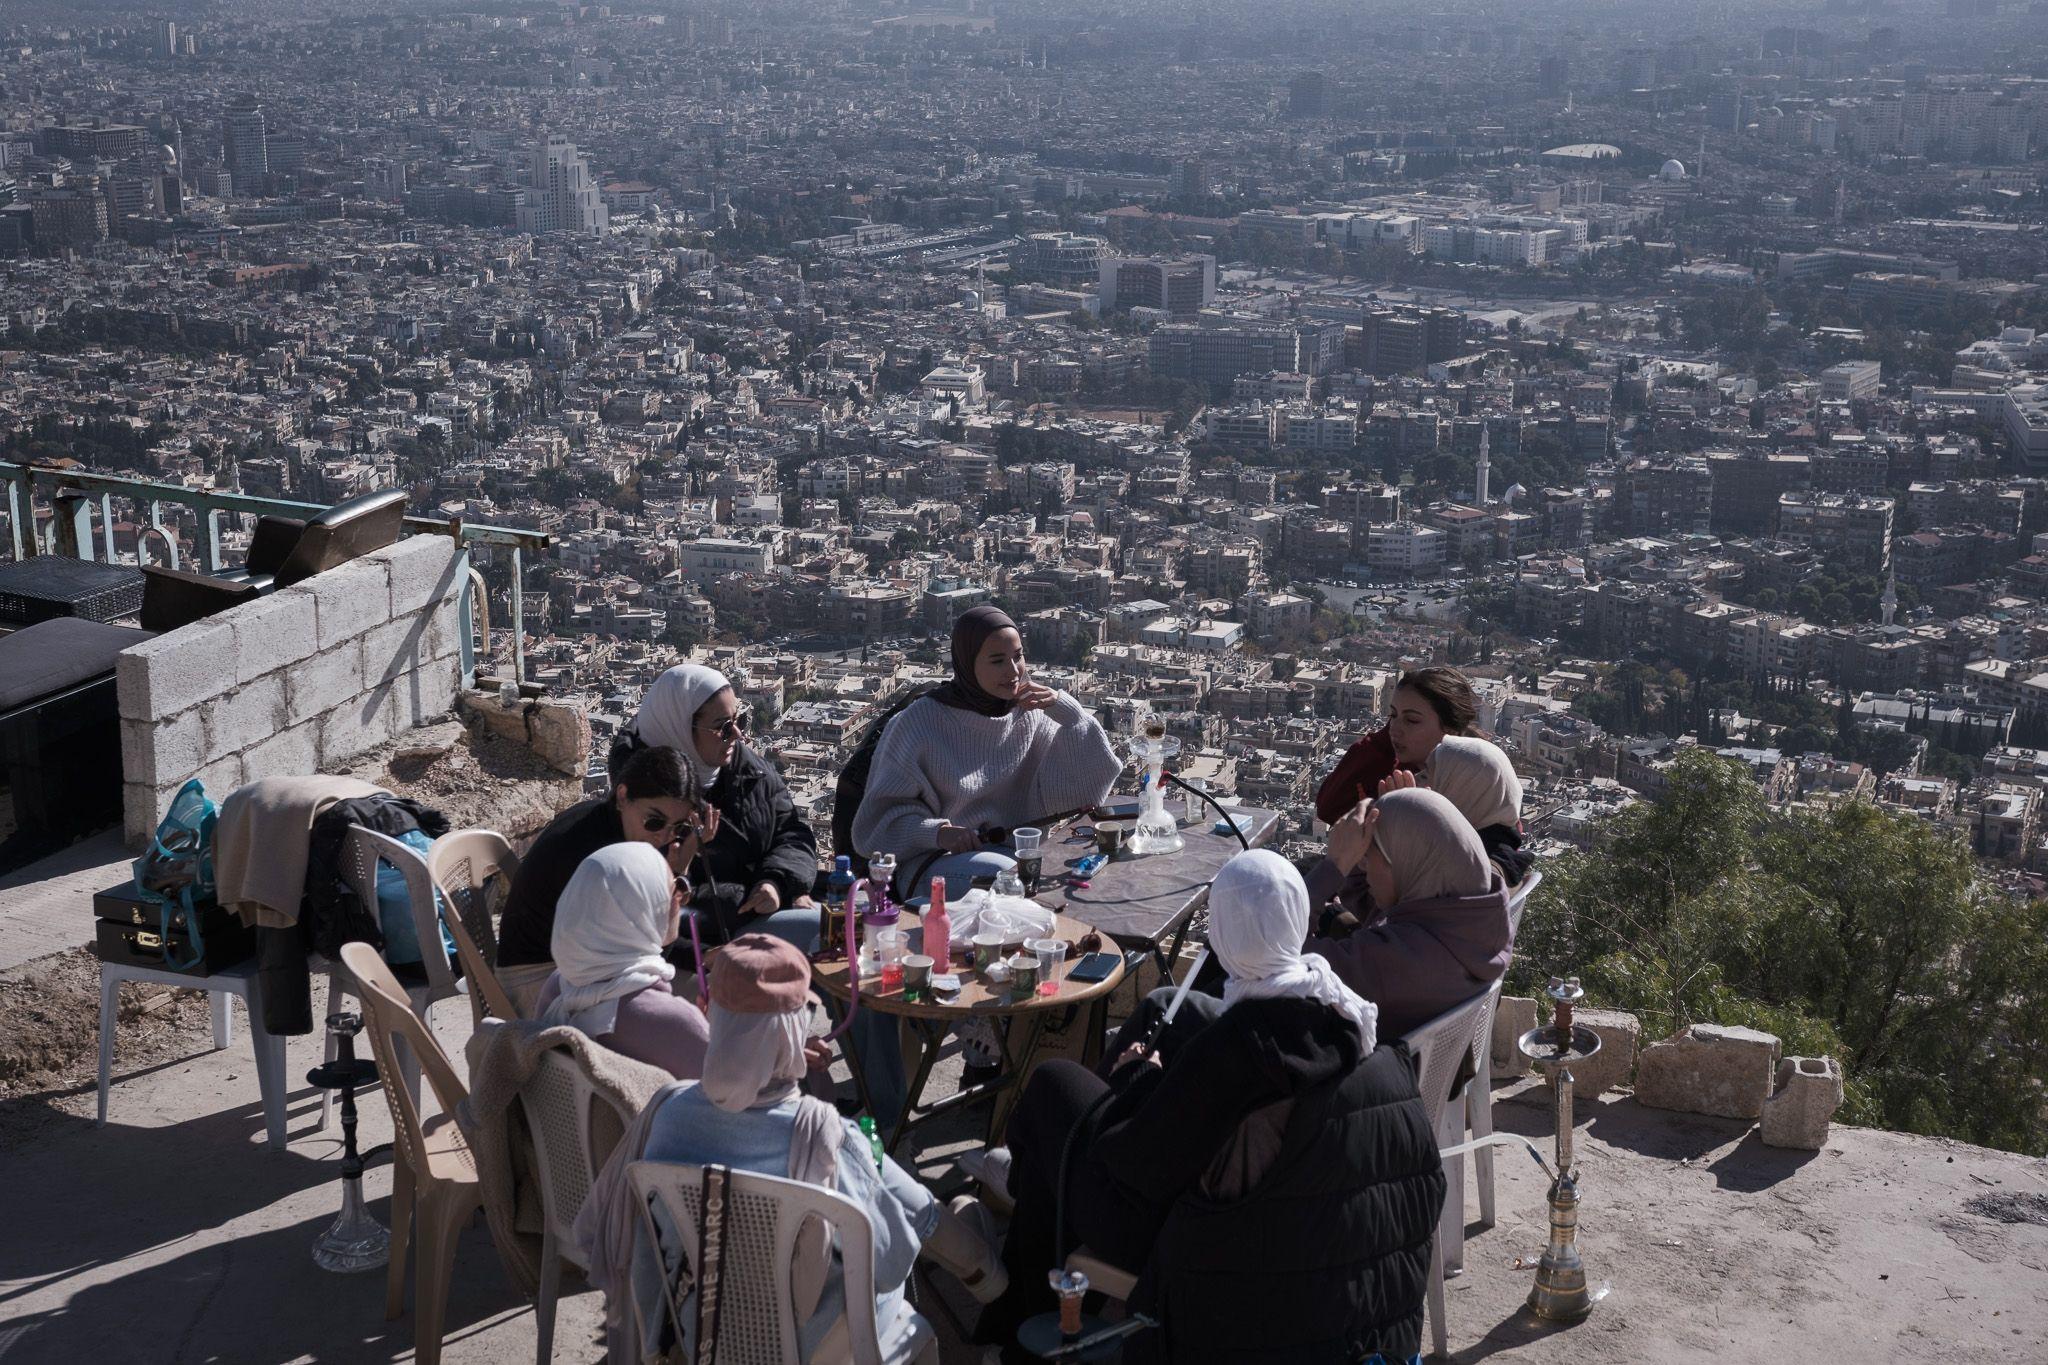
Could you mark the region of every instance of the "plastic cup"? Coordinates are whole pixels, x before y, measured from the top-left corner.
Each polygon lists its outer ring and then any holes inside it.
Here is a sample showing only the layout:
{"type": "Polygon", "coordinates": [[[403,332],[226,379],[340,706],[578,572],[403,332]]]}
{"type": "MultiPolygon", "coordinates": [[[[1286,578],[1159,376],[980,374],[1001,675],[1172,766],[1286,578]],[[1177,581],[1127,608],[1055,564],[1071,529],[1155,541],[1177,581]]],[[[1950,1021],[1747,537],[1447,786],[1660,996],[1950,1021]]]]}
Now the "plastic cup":
{"type": "Polygon", "coordinates": [[[1116,820],[1098,820],[1094,827],[1095,837],[1098,851],[1106,856],[1113,858],[1121,852],[1127,828],[1123,822],[1116,820]]]}
{"type": "Polygon", "coordinates": [[[929,993],[935,959],[926,955],[918,954],[905,956],[902,967],[904,995],[905,1000],[922,1000],[929,993]]]}
{"type": "Polygon", "coordinates": [[[978,933],[972,938],[973,956],[973,964],[976,971],[985,973],[1003,954],[1003,936],[996,933],[978,933]]]}
{"type": "Polygon", "coordinates": [[[901,929],[878,930],[873,936],[880,973],[881,986],[884,991],[899,989],[904,983],[904,960],[908,956],[907,932],[901,929]]]}
{"type": "Polygon", "coordinates": [[[1042,830],[1031,827],[1021,827],[1013,831],[1013,843],[1018,872],[1028,895],[1036,895],[1042,871],[1042,830]]]}
{"type": "Polygon", "coordinates": [[[1060,966],[1068,952],[1065,941],[1053,939],[1033,940],[1030,946],[1037,966],[1038,978],[1037,991],[1039,995],[1049,996],[1056,995],[1060,988],[1060,966]]]}

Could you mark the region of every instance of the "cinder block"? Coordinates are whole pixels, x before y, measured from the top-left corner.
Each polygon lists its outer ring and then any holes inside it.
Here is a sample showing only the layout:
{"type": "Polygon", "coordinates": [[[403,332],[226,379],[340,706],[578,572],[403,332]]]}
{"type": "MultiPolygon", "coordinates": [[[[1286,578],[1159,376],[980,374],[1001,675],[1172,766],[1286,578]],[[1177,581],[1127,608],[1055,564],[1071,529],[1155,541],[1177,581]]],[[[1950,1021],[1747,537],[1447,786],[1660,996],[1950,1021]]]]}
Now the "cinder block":
{"type": "Polygon", "coordinates": [[[235,674],[232,662],[234,639],[231,628],[211,620],[194,623],[132,646],[116,657],[117,711],[124,718],[154,722],[178,715],[231,687],[235,674]],[[223,660],[230,665],[223,671],[223,660]]]}
{"type": "Polygon", "coordinates": [[[284,672],[278,671],[241,685],[201,709],[207,720],[210,753],[220,755],[239,753],[271,737],[291,723],[287,715],[284,672]]]}
{"type": "Polygon", "coordinates": [[[362,638],[363,661],[362,684],[372,689],[417,668],[431,655],[430,638],[434,619],[430,613],[419,611],[374,628],[362,638]]]}
{"type": "Polygon", "coordinates": [[[1522,1054],[1517,1044],[1520,1036],[1538,1025],[1537,1003],[1533,998],[1503,996],[1497,1002],[1490,1042],[1492,1073],[1496,1079],[1520,1077],[1529,1074],[1533,1068],[1528,1058],[1522,1054]]]}
{"type": "Polygon", "coordinates": [[[195,708],[156,725],[136,720],[120,721],[124,781],[155,786],[182,780],[198,771],[209,755],[203,718],[205,708],[195,708]]]}
{"type": "Polygon", "coordinates": [[[246,603],[220,614],[219,619],[232,628],[237,646],[236,679],[245,684],[282,666],[313,656],[318,647],[315,601],[310,594],[292,588],[246,603]]]}
{"type": "Polygon", "coordinates": [[[156,806],[157,790],[153,784],[129,782],[123,785],[124,841],[129,850],[139,853],[148,845],[160,817],[156,806]]]}
{"type": "Polygon", "coordinates": [[[319,650],[325,651],[390,619],[389,564],[381,558],[361,558],[321,573],[287,591],[309,593],[315,604],[319,650]]]}
{"type": "Polygon", "coordinates": [[[1770,1088],[1780,1043],[1775,1035],[1742,1027],[1694,1024],[1643,1050],[1634,1097],[1643,1105],[1682,1112],[1751,1119],[1759,1117],[1770,1088]]]}
{"type": "Polygon", "coordinates": [[[1844,1099],[1844,1080],[1839,1062],[1831,1057],[1786,1057],[1778,1063],[1775,1092],[1764,1101],[1761,1112],[1760,1138],[1765,1145],[1810,1150],[1821,1150],[1829,1135],[1831,1118],[1844,1099]]]}
{"type": "Polygon", "coordinates": [[[242,781],[252,781],[270,777],[309,775],[321,771],[319,743],[320,721],[310,720],[293,726],[250,748],[243,756],[242,781]]]}
{"type": "Polygon", "coordinates": [[[363,691],[362,642],[359,638],[322,648],[319,653],[282,671],[286,704],[285,722],[293,725],[318,716],[358,696],[363,691]]]}
{"type": "Polygon", "coordinates": [[[384,743],[405,727],[400,722],[396,687],[386,683],[348,702],[332,707],[320,717],[320,751],[323,763],[329,765],[345,761],[384,743]]]}
{"type": "MultiPolygon", "coordinates": [[[[244,784],[246,768],[242,755],[230,754],[212,760],[196,774],[209,797],[218,803],[229,793],[244,784]]],[[[163,797],[165,807],[178,788],[174,785],[163,797]]]]}
{"type": "Polygon", "coordinates": [[[393,619],[415,613],[429,604],[454,596],[460,589],[467,575],[467,555],[453,537],[424,534],[407,537],[367,558],[379,559],[388,565],[390,614],[393,619]]]}
{"type": "Polygon", "coordinates": [[[1572,1066],[1576,1096],[1590,1100],[1615,1087],[1626,1086],[1635,1067],[1641,1027],[1636,1015],[1623,1011],[1579,1009],[1575,1014],[1576,1023],[1592,1030],[1601,1040],[1601,1050],[1591,1058],[1572,1066]]]}
{"type": "Polygon", "coordinates": [[[460,682],[453,659],[444,659],[427,663],[396,681],[395,689],[398,706],[398,732],[443,718],[453,711],[460,682]]]}

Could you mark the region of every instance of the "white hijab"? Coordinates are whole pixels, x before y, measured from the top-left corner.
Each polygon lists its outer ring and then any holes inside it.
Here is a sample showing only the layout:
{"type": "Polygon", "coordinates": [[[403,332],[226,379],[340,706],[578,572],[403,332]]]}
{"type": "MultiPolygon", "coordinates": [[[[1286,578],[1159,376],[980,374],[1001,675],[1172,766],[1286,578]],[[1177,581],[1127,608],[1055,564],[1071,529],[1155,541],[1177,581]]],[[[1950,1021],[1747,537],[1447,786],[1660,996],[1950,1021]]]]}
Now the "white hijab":
{"type": "Polygon", "coordinates": [[[560,897],[551,934],[551,953],[561,985],[558,997],[543,1014],[541,1023],[570,1025],[594,1037],[614,1031],[620,999],[646,987],[673,979],[676,969],[662,957],[675,880],[666,858],[650,843],[624,842],[602,848],[582,861],[560,897]]]}
{"type": "Polygon", "coordinates": [[[1210,887],[1209,943],[1229,975],[1224,994],[1225,1009],[1245,1000],[1282,997],[1301,997],[1320,1001],[1349,1019],[1359,1029],[1365,1053],[1376,1047],[1376,1005],[1348,988],[1322,956],[1301,952],[1309,933],[1309,896],[1301,875],[1288,861],[1270,850],[1254,850],[1237,854],[1222,867],[1210,887]]]}
{"type": "Polygon", "coordinates": [[[1477,831],[1496,825],[1518,826],[1521,818],[1522,786],[1508,756],[1496,743],[1477,737],[1449,736],[1440,742],[1425,765],[1426,786],[1447,798],[1477,831]]]}
{"type": "Polygon", "coordinates": [[[665,670],[645,692],[631,727],[643,742],[652,747],[672,747],[680,752],[707,792],[723,770],[703,762],[695,738],[695,715],[718,692],[732,686],[728,678],[716,669],[686,662],[665,670]]]}

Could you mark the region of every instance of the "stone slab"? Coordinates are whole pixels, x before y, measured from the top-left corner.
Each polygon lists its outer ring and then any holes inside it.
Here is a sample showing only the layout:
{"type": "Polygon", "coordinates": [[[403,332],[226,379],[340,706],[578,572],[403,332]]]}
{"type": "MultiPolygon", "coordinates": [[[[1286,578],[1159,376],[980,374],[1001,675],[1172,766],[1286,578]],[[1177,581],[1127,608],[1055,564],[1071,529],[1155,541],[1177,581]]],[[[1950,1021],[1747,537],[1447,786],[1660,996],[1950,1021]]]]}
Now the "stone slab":
{"type": "Polygon", "coordinates": [[[1819,1151],[1828,1141],[1832,1116],[1844,1099],[1844,1080],[1840,1063],[1832,1057],[1785,1057],[1778,1063],[1775,1092],[1762,1104],[1760,1138],[1768,1146],[1819,1151]]]}
{"type": "Polygon", "coordinates": [[[1780,1043],[1774,1035],[1743,1027],[1692,1023],[1667,1039],[1644,1048],[1636,1082],[1636,1098],[1641,1104],[1674,1111],[1751,1119],[1758,1118],[1770,1089],[1780,1043]]]}

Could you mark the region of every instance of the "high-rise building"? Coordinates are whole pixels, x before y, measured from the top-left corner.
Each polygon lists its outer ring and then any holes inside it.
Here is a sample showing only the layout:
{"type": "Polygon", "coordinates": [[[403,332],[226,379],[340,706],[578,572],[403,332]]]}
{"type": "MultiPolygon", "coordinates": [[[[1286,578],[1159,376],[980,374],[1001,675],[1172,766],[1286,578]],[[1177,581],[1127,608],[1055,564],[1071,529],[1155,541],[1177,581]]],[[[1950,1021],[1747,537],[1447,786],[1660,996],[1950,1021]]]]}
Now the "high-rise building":
{"type": "Polygon", "coordinates": [[[158,23],[157,49],[159,56],[174,57],[179,54],[179,35],[177,25],[173,21],[165,20],[158,23]]]}
{"type": "Polygon", "coordinates": [[[40,139],[44,150],[49,155],[85,160],[116,160],[139,153],[145,144],[143,128],[133,125],[109,124],[100,119],[89,123],[58,123],[41,130],[40,139]]]}
{"type": "Polygon", "coordinates": [[[109,226],[108,206],[96,177],[88,176],[72,185],[38,192],[31,200],[32,229],[37,246],[44,249],[92,245],[107,239],[109,226]]]}
{"type": "Polygon", "coordinates": [[[598,187],[574,142],[556,133],[538,142],[533,150],[526,202],[518,207],[516,219],[519,230],[533,233],[572,232],[596,236],[607,232],[610,218],[598,187]]]}
{"type": "Polygon", "coordinates": [[[240,95],[231,99],[224,111],[222,122],[223,163],[232,178],[234,191],[245,194],[256,193],[269,170],[266,123],[261,105],[253,95],[240,95]]]}
{"type": "Polygon", "coordinates": [[[407,172],[403,161],[393,158],[368,158],[365,163],[363,176],[365,192],[368,197],[382,201],[399,203],[404,201],[407,189],[407,172]]]}
{"type": "Polygon", "coordinates": [[[1012,274],[1018,278],[1036,280],[1073,287],[1078,287],[1098,277],[1100,262],[1107,252],[1107,243],[1100,237],[1064,232],[1043,232],[1027,235],[1009,249],[1008,261],[1012,274]]]}
{"type": "Polygon", "coordinates": [[[1200,158],[1187,158],[1175,164],[1169,183],[1169,193],[1173,198],[1183,200],[1200,200],[1208,198],[1214,191],[1208,164],[1200,158]]]}
{"type": "Polygon", "coordinates": [[[303,172],[307,149],[305,139],[297,134],[282,134],[272,133],[267,136],[265,142],[268,172],[275,176],[298,176],[303,172]]]}
{"type": "Polygon", "coordinates": [[[1298,74],[1289,83],[1288,117],[1293,118],[1316,118],[1326,114],[1328,103],[1328,83],[1324,73],[1311,71],[1298,74]]]}
{"type": "Polygon", "coordinates": [[[1099,290],[1102,311],[1106,312],[1141,307],[1163,310],[1178,315],[1192,315],[1215,302],[1216,264],[1213,255],[1189,255],[1170,259],[1142,257],[1103,257],[1099,263],[1099,290]]]}

